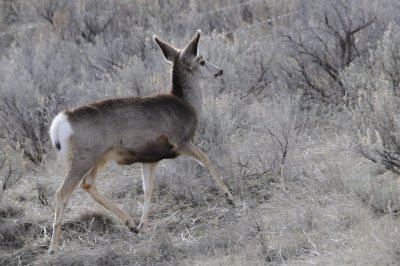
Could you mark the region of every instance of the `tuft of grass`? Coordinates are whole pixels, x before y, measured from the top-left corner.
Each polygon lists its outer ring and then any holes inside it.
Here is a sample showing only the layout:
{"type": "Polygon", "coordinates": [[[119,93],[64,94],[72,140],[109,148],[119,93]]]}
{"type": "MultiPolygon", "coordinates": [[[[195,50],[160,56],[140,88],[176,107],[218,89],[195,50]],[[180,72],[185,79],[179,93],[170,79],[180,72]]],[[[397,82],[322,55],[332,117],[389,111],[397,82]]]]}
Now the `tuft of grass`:
{"type": "Polygon", "coordinates": [[[80,233],[91,232],[100,236],[103,236],[109,233],[119,232],[119,225],[117,225],[111,217],[106,214],[99,212],[93,212],[89,211],[89,212],[82,213],[73,219],[63,221],[63,229],[67,232],[75,232],[80,233]]]}
{"type": "Polygon", "coordinates": [[[21,217],[23,214],[23,209],[10,204],[5,204],[5,203],[0,205],[0,220],[6,218],[12,218],[21,217]]]}
{"type": "Polygon", "coordinates": [[[11,221],[3,221],[0,225],[0,247],[5,250],[16,250],[20,249],[26,245],[30,241],[28,240],[41,237],[42,233],[42,227],[35,223],[20,221],[16,223],[11,221]]]}

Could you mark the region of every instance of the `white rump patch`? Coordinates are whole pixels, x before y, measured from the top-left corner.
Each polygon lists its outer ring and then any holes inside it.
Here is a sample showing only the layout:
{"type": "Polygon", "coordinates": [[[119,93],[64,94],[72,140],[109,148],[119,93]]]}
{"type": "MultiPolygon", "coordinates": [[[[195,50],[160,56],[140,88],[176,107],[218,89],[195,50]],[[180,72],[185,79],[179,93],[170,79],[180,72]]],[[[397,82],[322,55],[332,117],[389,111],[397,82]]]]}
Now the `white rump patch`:
{"type": "Polygon", "coordinates": [[[54,119],[51,124],[50,129],[50,136],[52,144],[62,156],[63,158],[65,154],[65,153],[67,149],[67,140],[73,133],[73,129],[72,131],[71,125],[66,114],[64,112],[60,112],[54,119]]]}

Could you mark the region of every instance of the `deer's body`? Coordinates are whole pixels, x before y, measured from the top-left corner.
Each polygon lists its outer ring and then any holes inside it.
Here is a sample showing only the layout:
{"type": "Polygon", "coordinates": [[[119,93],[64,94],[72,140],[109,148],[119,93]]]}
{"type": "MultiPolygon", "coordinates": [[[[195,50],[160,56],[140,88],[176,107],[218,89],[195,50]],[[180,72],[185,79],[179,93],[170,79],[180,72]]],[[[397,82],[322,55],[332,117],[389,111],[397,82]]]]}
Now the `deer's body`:
{"type": "Polygon", "coordinates": [[[80,183],[81,188],[89,192],[96,201],[115,214],[133,231],[137,232],[137,228],[131,217],[98,192],[96,187],[95,180],[98,172],[107,161],[115,161],[119,164],[124,165],[136,163],[142,163],[142,172],[145,197],[143,211],[139,227],[147,227],[150,202],[154,188],[155,172],[158,160],[174,158],[179,155],[186,155],[194,158],[206,167],[227,199],[229,203],[233,204],[233,198],[229,191],[205,154],[195,147],[192,142],[197,127],[197,115],[201,112],[202,96],[202,90],[199,81],[207,75],[217,76],[222,75],[222,70],[211,64],[204,61],[201,56],[197,56],[197,47],[200,36],[200,31],[183,50],[177,49],[155,37],[153,38],[163,51],[165,58],[173,64],[171,94],[157,95],[150,97],[129,97],[103,100],[63,111],[56,116],[50,128],[50,134],[52,142],[67,163],[67,175],[56,193],[56,207],[53,234],[49,251],[56,251],[61,231],[62,218],[68,199],[76,187],[80,183]]]}
{"type": "Polygon", "coordinates": [[[157,162],[163,159],[174,158],[178,155],[177,151],[194,137],[197,121],[196,114],[191,106],[179,98],[172,95],[160,95],[142,98],[136,97],[109,99],[82,106],[71,110],[67,110],[63,113],[67,118],[73,132],[65,144],[60,142],[61,149],[66,145],[80,156],[82,160],[96,161],[101,156],[106,156],[120,164],[130,164],[138,162],[144,163],[151,162],[157,162]]]}

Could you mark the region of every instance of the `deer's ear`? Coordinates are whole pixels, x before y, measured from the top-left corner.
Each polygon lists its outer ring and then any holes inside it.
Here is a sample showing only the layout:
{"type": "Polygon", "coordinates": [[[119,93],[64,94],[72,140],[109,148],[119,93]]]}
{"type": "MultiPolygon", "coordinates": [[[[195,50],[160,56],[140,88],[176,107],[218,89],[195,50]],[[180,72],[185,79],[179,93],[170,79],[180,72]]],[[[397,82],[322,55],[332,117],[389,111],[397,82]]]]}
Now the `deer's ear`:
{"type": "Polygon", "coordinates": [[[172,63],[175,59],[179,52],[180,51],[171,45],[161,40],[158,36],[154,35],[153,38],[154,40],[158,45],[161,49],[164,55],[166,60],[172,63]]]}
{"type": "Polygon", "coordinates": [[[198,44],[200,39],[201,34],[201,30],[199,29],[196,34],[192,39],[186,46],[183,50],[183,55],[186,56],[196,57],[197,55],[198,48],[198,44]]]}

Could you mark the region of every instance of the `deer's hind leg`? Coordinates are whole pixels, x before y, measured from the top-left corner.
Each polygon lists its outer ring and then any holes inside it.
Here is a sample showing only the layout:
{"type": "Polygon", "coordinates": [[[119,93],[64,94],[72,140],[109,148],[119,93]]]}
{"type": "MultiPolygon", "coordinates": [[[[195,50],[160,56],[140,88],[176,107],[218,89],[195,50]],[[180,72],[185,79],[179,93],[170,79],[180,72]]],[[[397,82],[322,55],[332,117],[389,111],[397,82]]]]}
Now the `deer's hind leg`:
{"type": "Polygon", "coordinates": [[[84,175],[88,173],[93,166],[91,162],[87,160],[83,160],[75,159],[69,165],[68,172],[65,178],[60,186],[57,190],[55,196],[55,216],[53,226],[53,232],[49,250],[50,253],[57,251],[59,239],[61,234],[61,227],[63,215],[68,201],[72,193],[75,189],[84,176],[84,175]]]}
{"type": "Polygon", "coordinates": [[[97,189],[95,181],[97,176],[98,171],[105,165],[106,161],[103,157],[96,162],[96,164],[87,176],[86,175],[80,184],[80,187],[89,193],[96,202],[102,205],[107,209],[112,212],[125,223],[126,226],[132,231],[137,233],[138,231],[134,222],[132,218],[125,212],[116,206],[107,198],[99,193],[97,189]]]}

